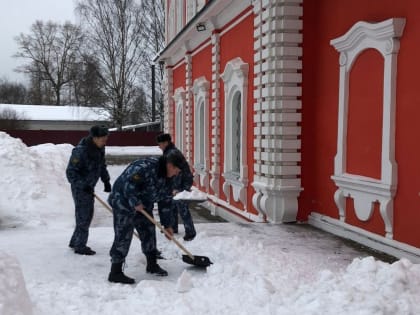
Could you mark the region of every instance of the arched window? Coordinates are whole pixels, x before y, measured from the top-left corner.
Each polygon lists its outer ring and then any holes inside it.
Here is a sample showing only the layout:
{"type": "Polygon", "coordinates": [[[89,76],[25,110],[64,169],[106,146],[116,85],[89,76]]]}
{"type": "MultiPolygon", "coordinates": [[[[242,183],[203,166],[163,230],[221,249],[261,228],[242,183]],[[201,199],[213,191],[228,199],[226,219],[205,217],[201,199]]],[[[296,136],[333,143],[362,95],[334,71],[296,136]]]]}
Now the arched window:
{"type": "Polygon", "coordinates": [[[179,150],[181,150],[183,153],[183,144],[184,134],[183,123],[183,119],[184,115],[183,114],[183,110],[182,106],[178,106],[176,114],[176,132],[175,143],[179,150]]]}
{"type": "Polygon", "coordinates": [[[198,138],[198,160],[197,160],[199,167],[200,167],[204,169],[204,157],[205,153],[204,151],[205,137],[205,133],[204,126],[205,128],[204,111],[204,101],[201,101],[201,102],[198,107],[198,122],[198,134],[196,135],[198,138]]]}
{"type": "Polygon", "coordinates": [[[224,146],[224,171],[223,176],[225,179],[223,186],[223,190],[227,198],[230,199],[230,190],[231,188],[234,201],[240,201],[246,206],[246,199],[245,188],[248,184],[247,149],[246,145],[247,117],[246,109],[247,105],[248,71],[249,65],[243,62],[241,58],[235,58],[227,63],[224,71],[221,77],[224,82],[225,105],[224,146]]]}
{"type": "Polygon", "coordinates": [[[241,155],[241,143],[240,139],[241,135],[241,94],[238,90],[233,96],[232,107],[231,113],[232,113],[231,117],[232,135],[231,140],[232,156],[231,158],[232,162],[231,166],[231,170],[232,175],[239,179],[240,175],[241,155]]]}
{"type": "Polygon", "coordinates": [[[174,98],[175,104],[175,144],[180,151],[184,152],[184,140],[185,136],[184,132],[185,128],[185,120],[184,109],[186,101],[185,95],[186,93],[184,89],[181,87],[175,90],[174,98]]]}
{"type": "Polygon", "coordinates": [[[203,76],[194,81],[193,87],[194,99],[194,168],[202,186],[208,186],[209,158],[209,154],[208,150],[209,144],[209,119],[208,115],[209,101],[209,88],[210,84],[203,76]]]}

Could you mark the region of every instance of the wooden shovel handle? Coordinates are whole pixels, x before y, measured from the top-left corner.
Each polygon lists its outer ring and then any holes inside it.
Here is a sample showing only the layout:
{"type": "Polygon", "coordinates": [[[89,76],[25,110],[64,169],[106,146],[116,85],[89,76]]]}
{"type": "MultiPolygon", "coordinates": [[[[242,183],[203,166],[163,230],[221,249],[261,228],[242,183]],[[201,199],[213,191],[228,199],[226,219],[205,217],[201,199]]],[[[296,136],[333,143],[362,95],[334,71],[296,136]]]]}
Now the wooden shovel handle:
{"type": "MultiPolygon", "coordinates": [[[[143,209],[139,210],[144,216],[162,231],[167,237],[169,239],[172,241],[182,250],[193,260],[194,260],[194,256],[175,238],[165,230],[161,224],[159,223],[143,209]]],[[[94,196],[106,209],[112,213],[112,208],[106,203],[98,196],[95,193],[94,196]]],[[[135,230],[134,233],[135,234],[138,239],[139,237],[135,230]]]]}
{"type": "Polygon", "coordinates": [[[165,230],[163,226],[158,222],[143,209],[139,210],[145,217],[161,230],[167,237],[169,239],[172,241],[182,250],[193,260],[194,260],[194,256],[175,238],[165,230]]]}
{"type": "MultiPolygon", "coordinates": [[[[111,207],[104,201],[98,196],[95,193],[94,196],[108,211],[112,213],[113,212],[111,207]]],[[[135,231],[133,231],[135,236],[139,239],[140,239],[139,235],[138,235],[137,231],[133,230],[135,231]]]]}

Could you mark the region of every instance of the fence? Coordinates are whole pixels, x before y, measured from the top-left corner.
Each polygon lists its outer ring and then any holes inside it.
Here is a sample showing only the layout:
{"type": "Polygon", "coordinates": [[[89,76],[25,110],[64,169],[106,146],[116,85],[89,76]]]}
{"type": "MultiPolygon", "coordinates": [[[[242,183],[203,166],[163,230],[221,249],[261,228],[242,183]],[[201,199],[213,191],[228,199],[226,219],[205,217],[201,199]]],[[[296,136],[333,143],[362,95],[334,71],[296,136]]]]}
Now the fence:
{"type": "MultiPolygon", "coordinates": [[[[20,138],[25,144],[29,146],[47,143],[59,144],[68,143],[75,145],[80,141],[80,139],[88,135],[88,132],[84,131],[74,131],[52,130],[1,130],[16,138],[20,138]]],[[[107,142],[107,146],[153,146],[157,145],[156,140],[156,136],[162,132],[159,131],[112,131],[107,142]]]]}

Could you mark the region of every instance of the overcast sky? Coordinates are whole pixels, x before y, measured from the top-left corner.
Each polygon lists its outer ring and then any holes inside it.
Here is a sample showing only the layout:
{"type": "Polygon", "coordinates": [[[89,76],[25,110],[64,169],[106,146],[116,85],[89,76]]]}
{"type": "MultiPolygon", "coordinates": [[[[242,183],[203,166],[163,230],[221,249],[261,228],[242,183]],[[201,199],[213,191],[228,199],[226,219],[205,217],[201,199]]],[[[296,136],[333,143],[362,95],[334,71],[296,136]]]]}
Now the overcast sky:
{"type": "Polygon", "coordinates": [[[5,78],[11,81],[16,81],[20,82],[24,81],[24,76],[12,70],[25,60],[11,57],[17,52],[17,46],[14,37],[19,35],[20,33],[29,34],[31,25],[37,20],[41,20],[46,21],[50,20],[61,23],[65,21],[75,22],[74,8],[75,6],[75,0],[0,0],[0,78],[5,78]]]}

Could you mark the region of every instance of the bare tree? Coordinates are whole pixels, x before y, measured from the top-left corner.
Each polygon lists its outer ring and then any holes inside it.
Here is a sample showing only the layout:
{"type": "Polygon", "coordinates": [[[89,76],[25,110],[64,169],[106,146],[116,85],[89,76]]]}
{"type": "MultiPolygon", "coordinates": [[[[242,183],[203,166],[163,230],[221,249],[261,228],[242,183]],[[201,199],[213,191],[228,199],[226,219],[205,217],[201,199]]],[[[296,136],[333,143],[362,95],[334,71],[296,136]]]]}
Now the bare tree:
{"type": "MultiPolygon", "coordinates": [[[[156,70],[155,81],[156,103],[158,107],[157,114],[157,118],[163,121],[163,97],[162,86],[163,74],[162,70],[159,65],[153,68],[155,55],[156,56],[164,47],[165,35],[165,27],[164,0],[142,0],[141,4],[143,13],[142,22],[142,35],[145,41],[144,48],[144,59],[142,63],[143,67],[142,72],[146,74],[142,77],[143,81],[142,84],[146,87],[147,91],[152,91],[152,79],[151,72],[156,70]]],[[[148,93],[147,95],[149,99],[152,97],[152,93],[148,93]]]]}
{"type": "Polygon", "coordinates": [[[7,104],[26,104],[27,100],[27,92],[26,88],[23,84],[10,82],[5,79],[1,80],[0,78],[0,103],[7,104]]]}
{"type": "Polygon", "coordinates": [[[97,59],[100,69],[100,76],[104,91],[109,101],[106,107],[118,128],[122,127],[130,113],[130,108],[136,96],[136,87],[140,84],[139,79],[141,75],[142,63],[144,59],[144,40],[142,36],[142,13],[141,6],[136,0],[80,0],[77,5],[77,11],[81,17],[82,26],[86,33],[88,40],[87,45],[97,59]]]}
{"type": "Polygon", "coordinates": [[[73,91],[72,96],[76,104],[81,106],[96,107],[101,107],[107,102],[107,98],[102,89],[100,70],[96,58],[88,53],[82,54],[80,62],[75,65],[74,70],[74,75],[72,83],[72,89],[73,91]]]}
{"type": "Polygon", "coordinates": [[[46,23],[37,20],[31,27],[31,34],[27,35],[22,33],[15,39],[19,47],[19,51],[15,55],[15,57],[24,58],[30,61],[17,69],[17,71],[30,74],[35,74],[42,81],[48,82],[55,94],[55,99],[56,105],[61,105],[61,98],[62,88],[71,81],[72,75],[72,68],[77,59],[80,47],[83,40],[83,36],[80,28],[68,22],[62,25],[50,21],[46,23]]]}

